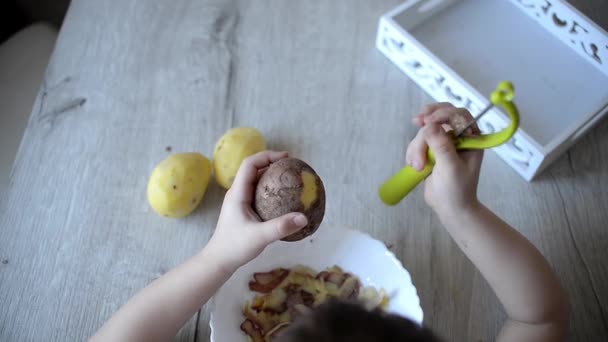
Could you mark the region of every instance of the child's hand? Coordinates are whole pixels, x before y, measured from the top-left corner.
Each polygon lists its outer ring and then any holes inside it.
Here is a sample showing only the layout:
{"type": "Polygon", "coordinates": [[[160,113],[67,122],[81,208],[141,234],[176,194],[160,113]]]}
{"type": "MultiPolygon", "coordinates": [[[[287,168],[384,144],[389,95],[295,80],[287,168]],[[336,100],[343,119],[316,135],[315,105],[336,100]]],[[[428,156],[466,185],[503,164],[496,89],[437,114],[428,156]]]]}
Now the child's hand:
{"type": "MultiPolygon", "coordinates": [[[[471,115],[466,109],[456,108],[446,103],[438,103],[427,107],[419,114],[412,119],[414,123],[422,127],[407,149],[406,160],[408,164],[418,170],[422,170],[427,161],[427,149],[430,147],[434,154],[436,161],[432,174],[425,180],[425,201],[440,215],[450,215],[456,210],[462,210],[474,206],[478,203],[476,194],[480,168],[483,152],[478,150],[464,151],[457,152],[451,139],[443,127],[459,130],[473,119],[471,115]]],[[[479,134],[479,129],[475,126],[466,133],[473,134],[479,134]]]]}
{"type": "Polygon", "coordinates": [[[252,208],[252,203],[256,186],[260,176],[270,164],[288,156],[286,152],[263,151],[244,160],[239,169],[232,186],[226,194],[217,225],[216,229],[209,243],[208,247],[221,257],[222,261],[235,268],[243,265],[259,255],[267,245],[296,232],[307,225],[307,219],[302,213],[290,213],[263,223],[252,208]]]}

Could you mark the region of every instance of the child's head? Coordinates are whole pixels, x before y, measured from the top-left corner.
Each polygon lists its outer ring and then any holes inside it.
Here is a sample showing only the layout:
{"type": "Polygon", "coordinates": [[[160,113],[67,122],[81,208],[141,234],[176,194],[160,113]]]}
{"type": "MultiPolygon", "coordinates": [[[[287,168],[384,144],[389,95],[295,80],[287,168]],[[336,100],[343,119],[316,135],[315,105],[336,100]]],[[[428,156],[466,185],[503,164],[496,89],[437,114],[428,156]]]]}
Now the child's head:
{"type": "Polygon", "coordinates": [[[383,341],[426,342],[433,342],[440,341],[428,330],[405,318],[395,315],[386,314],[379,311],[368,311],[358,304],[332,301],[316,309],[312,314],[302,317],[278,336],[278,342],[360,342],[383,341]]]}

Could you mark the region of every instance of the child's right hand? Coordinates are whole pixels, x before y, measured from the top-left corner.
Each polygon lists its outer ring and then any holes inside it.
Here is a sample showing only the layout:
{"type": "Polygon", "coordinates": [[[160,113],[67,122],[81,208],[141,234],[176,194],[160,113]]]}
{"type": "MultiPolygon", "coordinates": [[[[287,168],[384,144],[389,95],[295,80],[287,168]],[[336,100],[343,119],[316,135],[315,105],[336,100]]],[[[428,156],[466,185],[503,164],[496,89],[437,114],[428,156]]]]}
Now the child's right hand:
{"type": "MultiPolygon", "coordinates": [[[[425,200],[438,214],[440,220],[455,241],[488,282],[503,305],[508,317],[497,339],[501,341],[563,341],[567,334],[569,317],[568,300],[555,274],[540,252],[522,235],[494,214],[477,200],[476,192],[483,152],[478,150],[457,151],[449,134],[445,132],[442,125],[456,126],[457,131],[472,120],[470,113],[447,104],[436,104],[427,107],[412,120],[422,128],[407,149],[407,162],[418,170],[424,166],[428,147],[433,151],[436,161],[433,171],[425,182],[425,200]]],[[[475,129],[468,133],[476,133],[475,129]]]]}
{"type": "MultiPolygon", "coordinates": [[[[450,136],[443,127],[448,125],[453,129],[460,129],[454,126],[465,125],[473,119],[471,115],[466,109],[458,108],[446,103],[439,103],[428,106],[419,114],[413,118],[413,122],[421,127],[417,135],[412,141],[408,147],[406,155],[406,160],[409,165],[418,170],[422,170],[427,160],[427,149],[430,147],[434,154],[436,161],[432,174],[425,180],[425,201],[441,216],[449,216],[459,211],[471,208],[478,204],[477,195],[477,187],[481,163],[483,156],[483,151],[478,150],[464,151],[457,151],[450,136]]],[[[479,128],[475,127],[466,133],[473,134],[479,134],[479,128]]]]}

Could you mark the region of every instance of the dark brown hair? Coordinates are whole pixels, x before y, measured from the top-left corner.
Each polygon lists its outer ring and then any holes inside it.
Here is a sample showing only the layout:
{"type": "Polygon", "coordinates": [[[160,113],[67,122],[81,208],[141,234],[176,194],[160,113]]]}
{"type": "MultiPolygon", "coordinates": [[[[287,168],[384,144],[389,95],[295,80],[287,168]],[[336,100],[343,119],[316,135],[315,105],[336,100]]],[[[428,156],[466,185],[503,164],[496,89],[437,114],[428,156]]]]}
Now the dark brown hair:
{"type": "Polygon", "coordinates": [[[347,302],[330,301],[316,309],[310,314],[301,317],[293,324],[280,333],[276,340],[278,342],[358,342],[385,341],[424,342],[436,342],[440,341],[431,331],[403,317],[391,314],[387,314],[377,310],[370,312],[357,303],[347,302]]]}

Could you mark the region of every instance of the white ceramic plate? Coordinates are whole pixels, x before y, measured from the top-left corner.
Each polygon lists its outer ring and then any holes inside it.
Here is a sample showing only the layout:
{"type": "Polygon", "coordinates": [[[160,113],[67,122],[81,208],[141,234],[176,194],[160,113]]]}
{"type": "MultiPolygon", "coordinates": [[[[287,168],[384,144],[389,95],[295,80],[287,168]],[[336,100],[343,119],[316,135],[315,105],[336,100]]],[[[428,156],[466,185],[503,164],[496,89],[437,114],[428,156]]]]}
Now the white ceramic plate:
{"type": "Polygon", "coordinates": [[[363,284],[385,289],[391,298],[388,307],[389,312],[399,314],[421,324],[423,315],[418,296],[409,274],[392,252],[388,250],[384,244],[366,234],[353,230],[337,227],[322,226],[314,235],[297,242],[278,242],[271,245],[257,258],[237,271],[218,292],[213,299],[210,325],[211,325],[211,342],[230,341],[247,341],[246,335],[239,328],[243,320],[242,307],[245,302],[253,298],[254,293],[248,289],[248,283],[254,272],[265,272],[277,267],[292,267],[298,265],[308,266],[317,272],[334,265],[359,277],[363,284]]]}

